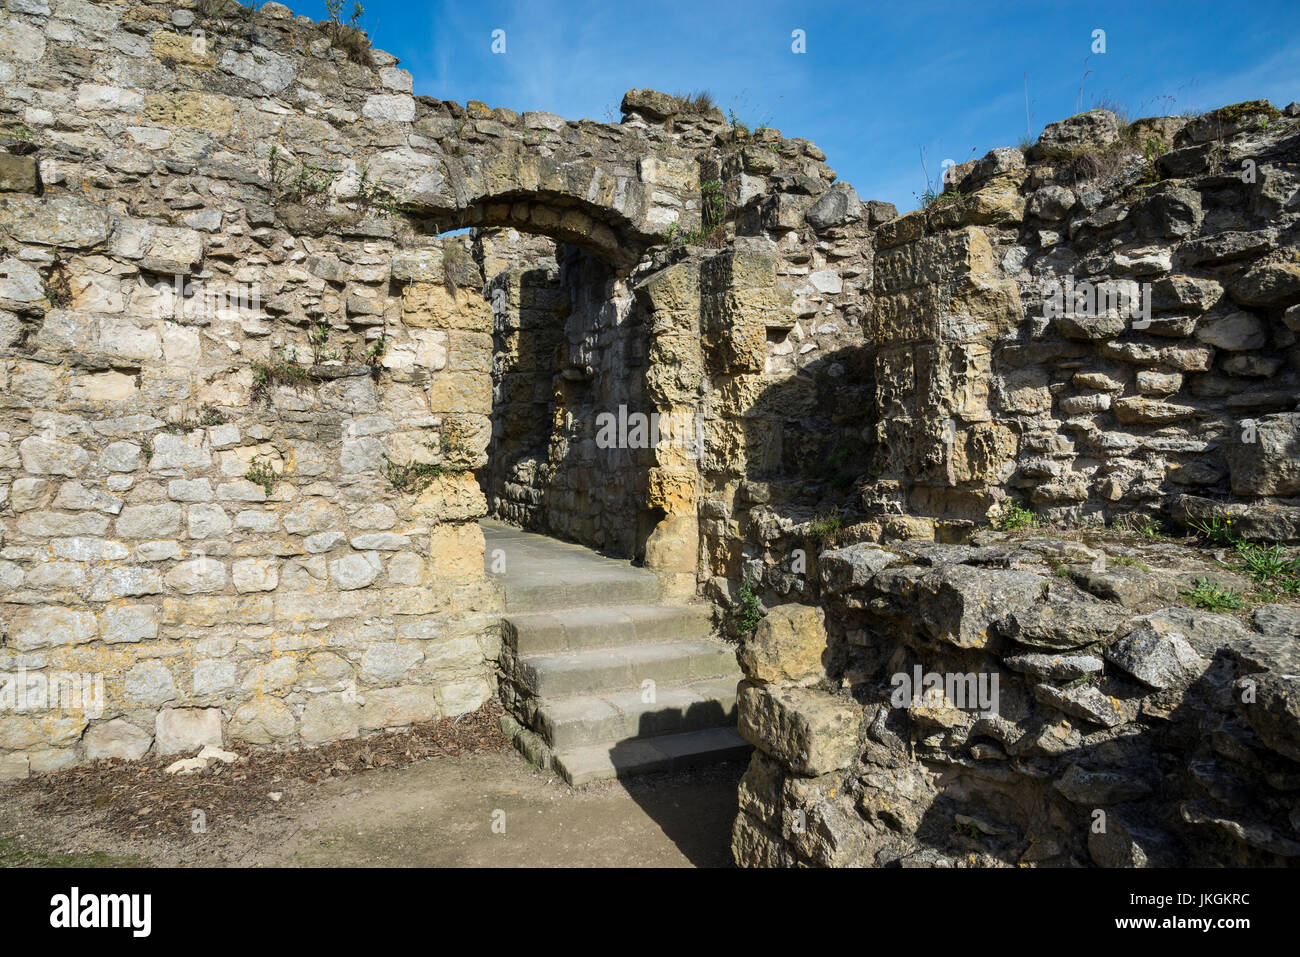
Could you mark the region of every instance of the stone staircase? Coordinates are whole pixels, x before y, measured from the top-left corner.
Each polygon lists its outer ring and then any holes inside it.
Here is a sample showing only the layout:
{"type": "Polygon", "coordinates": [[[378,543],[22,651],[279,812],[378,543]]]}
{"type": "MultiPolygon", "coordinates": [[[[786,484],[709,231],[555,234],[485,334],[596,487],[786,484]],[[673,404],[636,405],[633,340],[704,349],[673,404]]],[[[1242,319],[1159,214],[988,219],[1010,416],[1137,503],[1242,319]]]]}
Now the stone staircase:
{"type": "Polygon", "coordinates": [[[655,573],[595,554],[591,550],[485,520],[486,566],[492,572],[494,556],[504,556],[505,611],[503,629],[501,697],[510,716],[505,730],[528,760],[557,772],[571,785],[745,757],[751,748],[736,732],[735,690],[741,677],[732,647],[712,635],[711,608],[706,602],[663,602],[655,573]]]}

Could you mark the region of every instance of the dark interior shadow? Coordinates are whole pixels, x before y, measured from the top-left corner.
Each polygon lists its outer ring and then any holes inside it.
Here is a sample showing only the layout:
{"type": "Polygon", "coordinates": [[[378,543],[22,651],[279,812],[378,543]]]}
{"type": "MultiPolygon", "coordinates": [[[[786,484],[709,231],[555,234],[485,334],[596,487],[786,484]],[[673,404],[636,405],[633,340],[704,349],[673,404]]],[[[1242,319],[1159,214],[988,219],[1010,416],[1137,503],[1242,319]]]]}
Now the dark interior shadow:
{"type": "MultiPolygon", "coordinates": [[[[494,335],[492,430],[488,465],[479,474],[493,516],[525,529],[583,545],[612,557],[639,560],[656,517],[643,505],[654,456],[652,449],[602,448],[597,441],[600,414],[648,413],[644,390],[648,365],[647,325],[641,306],[617,294],[623,279],[614,268],[575,246],[556,246],[556,269],[530,269],[518,276],[518,311],[497,312],[494,335]]],[[[489,302],[503,285],[503,277],[492,277],[485,292],[489,302]]]]}
{"type": "MultiPolygon", "coordinates": [[[[713,546],[726,550],[722,556],[709,556],[712,564],[726,568],[726,577],[735,584],[749,579],[765,605],[815,600],[817,575],[816,555],[842,529],[850,528],[863,514],[863,486],[889,469],[876,438],[881,423],[876,413],[874,351],[869,345],[846,347],[801,363],[794,374],[773,382],[731,420],[744,450],[744,469],[738,474],[729,461],[712,462],[704,477],[706,491],[733,489],[728,505],[741,530],[741,537],[713,546]],[[745,547],[764,549],[771,560],[745,566],[745,547]],[[763,531],[755,528],[755,514],[763,515],[763,531]]],[[[881,503],[882,510],[897,510],[889,503],[881,503]]]]}

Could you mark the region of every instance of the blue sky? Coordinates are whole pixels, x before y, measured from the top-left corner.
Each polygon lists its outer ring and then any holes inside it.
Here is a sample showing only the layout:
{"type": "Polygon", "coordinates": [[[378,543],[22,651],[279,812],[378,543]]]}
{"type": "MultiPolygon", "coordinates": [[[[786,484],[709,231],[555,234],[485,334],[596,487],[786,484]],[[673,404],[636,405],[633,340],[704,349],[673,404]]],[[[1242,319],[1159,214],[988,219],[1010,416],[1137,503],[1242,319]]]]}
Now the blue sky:
{"type": "MultiPolygon", "coordinates": [[[[1175,114],[1263,96],[1280,107],[1300,98],[1300,1],[1215,2],[967,3],[820,3],[684,0],[649,2],[562,0],[404,2],[369,0],[362,23],[377,47],[396,55],[414,76],[415,93],[462,102],[476,98],[492,106],[553,111],[571,119],[616,120],[623,91],[644,86],[672,92],[705,89],[749,126],[766,125],[815,141],[827,154],[830,165],[866,199],[882,199],[911,210],[925,186],[921,149],[934,182],[944,159],[963,162],[996,146],[1015,145],[1026,133],[1026,83],[1029,101],[1029,130],[1035,138],[1044,124],[1111,99],[1125,105],[1132,116],[1175,114]],[[506,53],[492,53],[492,32],[505,30],[506,53]],[[806,34],[806,53],[792,53],[792,30],[806,34]],[[1105,30],[1105,53],[1093,53],[1093,30],[1105,30]]],[[[324,0],[291,2],[294,12],[324,19],[324,0]]]]}

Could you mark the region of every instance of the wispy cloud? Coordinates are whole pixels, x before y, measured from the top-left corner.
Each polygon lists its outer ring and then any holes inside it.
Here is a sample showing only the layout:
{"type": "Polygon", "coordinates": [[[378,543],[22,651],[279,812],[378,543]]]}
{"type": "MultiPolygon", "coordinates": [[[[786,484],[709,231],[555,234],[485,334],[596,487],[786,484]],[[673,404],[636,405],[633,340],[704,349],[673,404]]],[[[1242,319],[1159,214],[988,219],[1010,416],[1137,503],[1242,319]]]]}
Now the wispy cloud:
{"type": "MultiPolygon", "coordinates": [[[[575,0],[439,0],[419,7],[399,0],[369,0],[367,22],[377,45],[401,57],[416,79],[416,92],[459,101],[478,99],[495,106],[549,110],[574,118],[608,119],[627,88],[648,86],[672,92],[704,88],[751,124],[764,123],[819,143],[838,172],[864,195],[910,207],[920,186],[919,147],[937,161],[1016,142],[1025,133],[1025,73],[1029,80],[1033,132],[1104,95],[1126,103],[1135,114],[1205,108],[1263,95],[1280,105],[1300,96],[1300,5],[1291,0],[1252,0],[1248,15],[1230,15],[1214,0],[1095,0],[1086,5],[1002,2],[936,7],[886,2],[817,4],[787,0],[668,0],[642,5],[575,0]],[[506,29],[508,53],[491,54],[491,30],[506,29]],[[1098,27],[1107,30],[1107,53],[1091,52],[1091,32],[1098,27]],[[792,29],[805,30],[808,53],[795,55],[790,48],[792,29]]],[[[324,0],[305,0],[294,9],[323,19],[324,0]]]]}

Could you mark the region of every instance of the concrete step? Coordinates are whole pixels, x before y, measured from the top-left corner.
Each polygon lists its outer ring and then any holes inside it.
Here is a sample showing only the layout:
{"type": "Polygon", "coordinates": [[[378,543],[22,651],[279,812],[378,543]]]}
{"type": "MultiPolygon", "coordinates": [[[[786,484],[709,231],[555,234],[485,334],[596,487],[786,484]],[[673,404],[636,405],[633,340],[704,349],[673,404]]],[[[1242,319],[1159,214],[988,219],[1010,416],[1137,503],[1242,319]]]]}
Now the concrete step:
{"type": "Polygon", "coordinates": [[[556,752],[553,761],[556,770],[571,786],[579,786],[595,781],[626,777],[637,774],[678,769],[709,763],[747,758],[753,747],[742,738],[734,728],[722,727],[622,741],[613,744],[578,747],[556,752]]]}
{"type": "Polygon", "coordinates": [[[641,605],[658,603],[661,596],[661,581],[653,572],[614,562],[607,564],[573,564],[557,561],[508,576],[503,580],[505,608],[509,612],[541,611],[591,606],[641,605]]]}
{"type": "Polygon", "coordinates": [[[738,682],[741,676],[732,647],[715,639],[699,638],[691,640],[590,648],[580,651],[530,655],[514,658],[506,665],[516,686],[530,695],[550,698],[603,692],[640,691],[647,679],[661,687],[709,678],[726,677],[738,682]]]}
{"type": "Polygon", "coordinates": [[[637,604],[609,607],[577,607],[544,612],[508,613],[504,621],[503,638],[508,647],[521,656],[569,652],[628,644],[644,644],[704,638],[711,634],[712,609],[703,602],[674,606],[637,604]]]}
{"type": "Polygon", "coordinates": [[[735,705],[737,680],[733,677],[708,679],[657,689],[653,702],[644,701],[641,690],[538,699],[533,727],[553,750],[564,750],[681,732],[736,725],[735,705]]]}
{"type": "Polygon", "coordinates": [[[500,694],[511,718],[504,725],[518,749],[533,763],[554,769],[573,784],[744,756],[751,749],[736,733],[735,697],[740,675],[731,646],[713,637],[713,607],[705,601],[668,603],[657,574],[579,546],[492,521],[483,521],[486,571],[503,585],[505,602],[500,694]],[[653,701],[642,700],[653,690],[653,701]]]}

